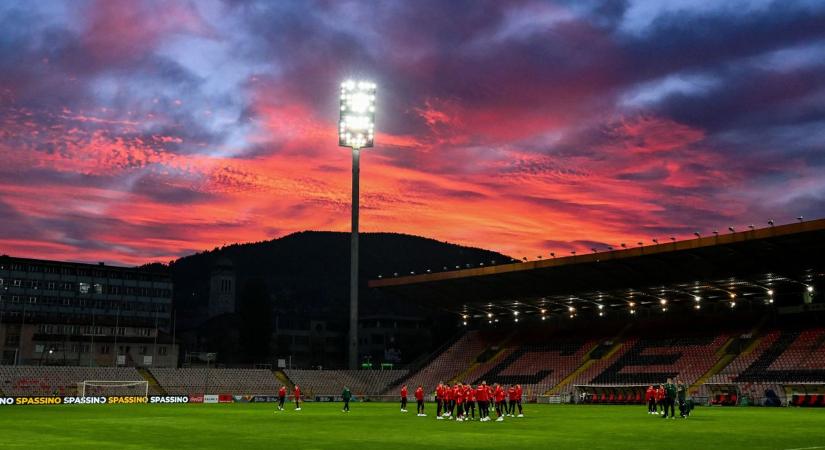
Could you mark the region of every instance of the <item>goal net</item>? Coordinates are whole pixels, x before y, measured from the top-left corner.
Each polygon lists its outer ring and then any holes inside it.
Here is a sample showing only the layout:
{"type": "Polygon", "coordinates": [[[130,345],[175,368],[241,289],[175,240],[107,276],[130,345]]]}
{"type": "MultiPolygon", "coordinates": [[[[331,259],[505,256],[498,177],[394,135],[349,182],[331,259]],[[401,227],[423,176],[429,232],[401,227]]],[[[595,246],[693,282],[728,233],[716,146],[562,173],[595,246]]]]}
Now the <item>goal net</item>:
{"type": "Polygon", "coordinates": [[[77,383],[77,392],[79,397],[92,396],[148,396],[148,381],[107,381],[87,380],[77,383]]]}

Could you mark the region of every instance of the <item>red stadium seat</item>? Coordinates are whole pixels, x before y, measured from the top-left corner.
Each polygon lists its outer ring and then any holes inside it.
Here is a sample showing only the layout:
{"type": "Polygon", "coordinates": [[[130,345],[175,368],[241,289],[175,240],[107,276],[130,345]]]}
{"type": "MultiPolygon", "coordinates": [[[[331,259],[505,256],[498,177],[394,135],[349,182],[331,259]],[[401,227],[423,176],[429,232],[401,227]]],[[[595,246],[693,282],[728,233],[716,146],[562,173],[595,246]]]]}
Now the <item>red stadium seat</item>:
{"type": "Polygon", "coordinates": [[[817,394],[809,394],[808,396],[807,405],[810,406],[816,406],[819,399],[819,395],[817,394]]]}

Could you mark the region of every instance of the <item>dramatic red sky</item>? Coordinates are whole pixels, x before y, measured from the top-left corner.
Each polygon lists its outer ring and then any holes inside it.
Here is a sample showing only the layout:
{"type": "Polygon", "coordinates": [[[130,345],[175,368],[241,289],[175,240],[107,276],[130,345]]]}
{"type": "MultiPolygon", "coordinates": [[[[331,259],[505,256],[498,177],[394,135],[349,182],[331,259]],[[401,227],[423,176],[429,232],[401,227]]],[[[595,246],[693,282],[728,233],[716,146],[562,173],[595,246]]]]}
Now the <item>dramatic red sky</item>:
{"type": "Polygon", "coordinates": [[[814,1],[738,1],[720,2],[639,0],[495,1],[104,1],[3,1],[0,10],[0,253],[20,256],[129,264],[162,261],[228,243],[265,240],[302,230],[349,230],[351,154],[336,145],[338,83],[347,78],[370,78],[378,84],[377,144],[362,155],[362,231],[403,232],[530,257],[677,236],[756,224],[825,216],[825,3],[814,1]]]}

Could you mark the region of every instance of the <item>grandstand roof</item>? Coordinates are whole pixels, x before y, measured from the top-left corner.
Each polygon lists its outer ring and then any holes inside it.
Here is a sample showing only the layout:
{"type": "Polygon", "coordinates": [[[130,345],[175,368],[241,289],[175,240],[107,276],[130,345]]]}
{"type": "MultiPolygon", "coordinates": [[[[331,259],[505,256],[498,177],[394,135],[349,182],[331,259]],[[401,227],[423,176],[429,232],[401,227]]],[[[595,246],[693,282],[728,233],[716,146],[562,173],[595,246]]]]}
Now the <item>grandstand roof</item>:
{"type": "Polygon", "coordinates": [[[697,295],[702,305],[752,302],[786,304],[801,303],[807,289],[821,283],[825,268],[825,219],[690,239],[596,253],[451,271],[370,280],[369,286],[415,301],[437,304],[449,310],[472,316],[520,311],[535,315],[541,311],[567,313],[571,305],[578,311],[618,308],[665,307],[673,303],[696,302],[697,295]]]}

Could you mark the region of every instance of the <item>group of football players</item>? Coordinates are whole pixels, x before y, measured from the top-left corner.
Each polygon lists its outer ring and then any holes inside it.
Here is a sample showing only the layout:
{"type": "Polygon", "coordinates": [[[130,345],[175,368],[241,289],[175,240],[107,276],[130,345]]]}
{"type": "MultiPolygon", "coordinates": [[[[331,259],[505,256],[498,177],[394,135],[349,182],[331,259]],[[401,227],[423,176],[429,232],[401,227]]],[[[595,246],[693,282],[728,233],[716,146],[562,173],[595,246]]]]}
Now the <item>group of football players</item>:
{"type": "Polygon", "coordinates": [[[650,384],[645,393],[645,398],[648,409],[648,414],[659,415],[664,419],[670,418],[675,420],[675,405],[678,404],[681,418],[688,418],[692,409],[692,404],[687,399],[687,387],[681,380],[677,380],[674,384],[673,379],[668,378],[666,383],[654,386],[650,384]]]}
{"type": "Polygon", "coordinates": [[[435,391],[437,411],[436,419],[441,420],[471,421],[476,419],[476,409],[478,409],[478,420],[484,422],[493,420],[490,416],[490,408],[493,407],[496,414],[495,421],[502,422],[505,417],[524,417],[522,406],[522,387],[518,384],[507,387],[497,383],[492,386],[483,381],[477,386],[458,382],[451,386],[440,381],[435,391]],[[518,409],[518,415],[516,416],[516,409],[518,409]]]}

